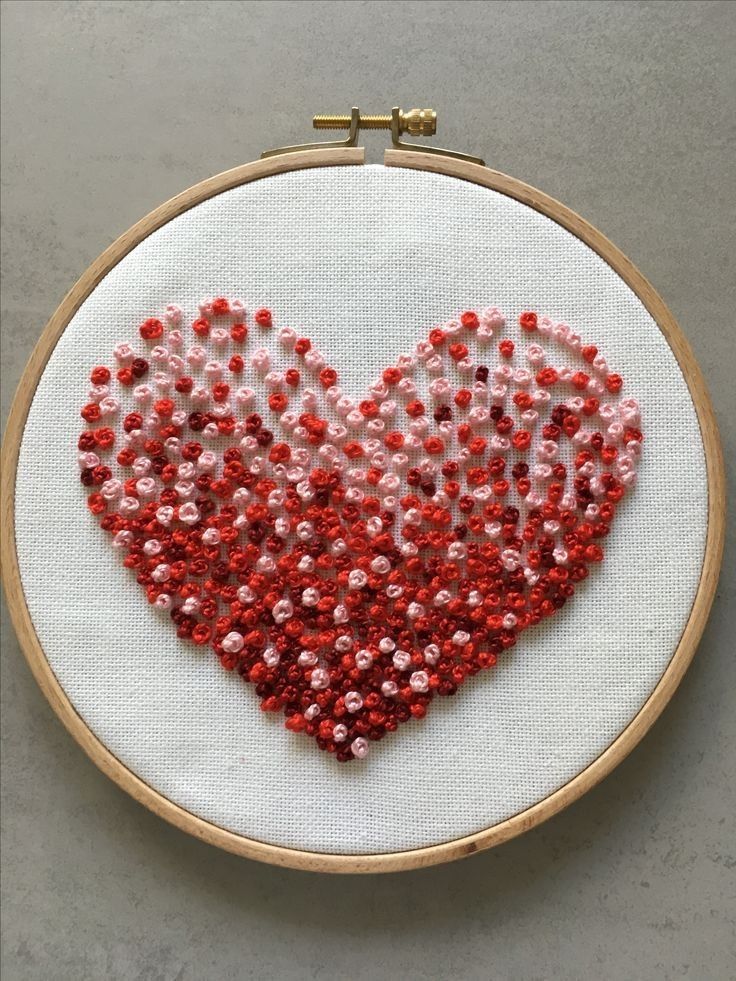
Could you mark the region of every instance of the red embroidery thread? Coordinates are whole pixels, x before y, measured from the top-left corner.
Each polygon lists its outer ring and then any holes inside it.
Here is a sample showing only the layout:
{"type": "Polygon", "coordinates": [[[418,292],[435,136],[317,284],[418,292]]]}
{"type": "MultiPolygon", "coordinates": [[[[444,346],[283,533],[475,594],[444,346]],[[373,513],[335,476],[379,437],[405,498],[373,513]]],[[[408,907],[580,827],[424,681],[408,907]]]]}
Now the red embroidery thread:
{"type": "MultiPolygon", "coordinates": [[[[523,630],[556,613],[603,555],[601,541],[608,535],[617,505],[634,480],[642,438],[638,404],[630,397],[607,403],[624,385],[593,345],[584,346],[570,328],[525,310],[518,319],[526,349],[519,355],[512,339],[501,340],[496,365],[477,363],[469,344],[480,354],[505,321],[497,309],[465,312],[386,368],[365,399],[355,404],[338,386],[338,374],[307,339],[284,327],[277,333],[293,364],[276,371],[266,347],[245,355],[249,332],[244,304],[221,297],[205,301],[191,327],[195,342],[184,352],[181,309],[173,305],[140,326],[146,357],[122,343],[114,350],[118,368],[93,367],[88,402],[80,412],[88,426],[78,441],[81,484],[89,489],[88,508],[101,520],[152,604],[170,612],[179,636],[213,648],[223,666],[253,683],[264,710],[284,713],[288,730],[306,733],[342,761],[366,756],[369,744],[412,718],[423,718],[434,695],[452,695],[467,677],[492,666],[523,630]],[[553,338],[588,370],[551,365],[536,336],[553,338]],[[225,361],[211,360],[201,341],[225,353],[225,361]],[[427,374],[426,394],[419,395],[414,376],[427,374]],[[121,399],[128,397],[136,408],[122,416],[121,399]]],[[[273,327],[272,313],[263,307],[253,314],[258,334],[273,327]]]]}

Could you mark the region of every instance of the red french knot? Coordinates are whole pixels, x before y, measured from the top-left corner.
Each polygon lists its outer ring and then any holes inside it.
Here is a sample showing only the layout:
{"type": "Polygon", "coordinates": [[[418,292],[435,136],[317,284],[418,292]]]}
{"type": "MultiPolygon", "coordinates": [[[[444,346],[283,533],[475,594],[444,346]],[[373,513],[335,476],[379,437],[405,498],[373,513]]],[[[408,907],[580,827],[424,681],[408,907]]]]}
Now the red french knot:
{"type": "MultiPolygon", "coordinates": [[[[266,348],[247,353],[248,328],[243,303],[222,297],[202,302],[185,351],[180,308],[170,304],[162,320],[146,319],[138,332],[149,345],[143,358],[125,343],[117,346],[115,369],[95,365],[78,444],[81,484],[88,489],[88,507],[110,534],[152,604],[169,611],[179,636],[212,648],[224,666],[252,682],[264,710],[282,712],[291,731],[305,732],[340,760],[365,757],[369,744],[412,718],[423,718],[434,696],[453,694],[467,677],[493,665],[525,629],[556,613],[599,561],[620,499],[633,483],[642,439],[638,407],[631,397],[610,401],[624,385],[593,346],[584,346],[571,329],[527,310],[518,316],[519,330],[555,340],[575,366],[552,366],[537,343],[520,352],[508,337],[500,342],[495,363],[488,365],[491,337],[504,323],[497,310],[464,312],[384,370],[366,398],[355,402],[338,387],[338,374],[308,340],[287,327],[278,331],[286,365],[277,371],[266,348]]],[[[273,326],[272,313],[263,307],[252,315],[258,334],[273,326]]]]}
{"type": "Polygon", "coordinates": [[[519,318],[519,323],[522,329],[527,332],[534,332],[537,328],[537,314],[533,312],[523,312],[519,318]]]}
{"type": "Polygon", "coordinates": [[[164,332],[164,324],[159,320],[154,318],[150,318],[141,324],[139,331],[141,337],[145,340],[154,340],[162,337],[164,332]]]}

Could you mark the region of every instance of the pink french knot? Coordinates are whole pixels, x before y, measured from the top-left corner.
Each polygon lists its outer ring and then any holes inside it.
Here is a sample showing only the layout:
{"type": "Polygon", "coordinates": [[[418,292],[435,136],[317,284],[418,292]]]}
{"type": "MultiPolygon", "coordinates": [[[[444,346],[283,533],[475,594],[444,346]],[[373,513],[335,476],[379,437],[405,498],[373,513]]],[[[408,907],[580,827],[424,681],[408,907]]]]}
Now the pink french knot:
{"type": "Polygon", "coordinates": [[[183,316],[183,311],[177,304],[167,304],[164,314],[164,319],[166,324],[171,327],[177,327],[181,324],[183,316]]]}

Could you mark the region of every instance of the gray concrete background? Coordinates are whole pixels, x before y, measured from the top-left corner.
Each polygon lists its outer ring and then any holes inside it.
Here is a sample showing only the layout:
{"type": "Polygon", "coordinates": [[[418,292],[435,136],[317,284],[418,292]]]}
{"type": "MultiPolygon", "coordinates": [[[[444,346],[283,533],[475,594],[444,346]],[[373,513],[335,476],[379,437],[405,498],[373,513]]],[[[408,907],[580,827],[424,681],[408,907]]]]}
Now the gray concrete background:
{"type": "MultiPolygon", "coordinates": [[[[655,284],[684,328],[709,381],[731,467],[736,441],[733,182],[736,3],[229,2],[11,2],[3,4],[3,420],[30,349],[66,290],[96,255],[145,212],[199,179],[255,157],[266,147],[308,140],[310,114],[358,105],[369,111],[429,104],[440,111],[440,144],[483,154],[490,165],[546,190],[603,229],[655,284]]],[[[734,549],[729,550],[713,614],[696,660],[661,721],[614,775],[566,812],[518,840],[462,863],[399,875],[337,878],[269,868],[221,853],[169,827],[120,792],[80,752],[55,718],[30,677],[7,619],[3,624],[3,976],[5,980],[380,979],[728,979],[736,976],[733,911],[736,891],[734,653],[734,549]]],[[[376,160],[385,139],[374,135],[366,143],[376,160]]]]}

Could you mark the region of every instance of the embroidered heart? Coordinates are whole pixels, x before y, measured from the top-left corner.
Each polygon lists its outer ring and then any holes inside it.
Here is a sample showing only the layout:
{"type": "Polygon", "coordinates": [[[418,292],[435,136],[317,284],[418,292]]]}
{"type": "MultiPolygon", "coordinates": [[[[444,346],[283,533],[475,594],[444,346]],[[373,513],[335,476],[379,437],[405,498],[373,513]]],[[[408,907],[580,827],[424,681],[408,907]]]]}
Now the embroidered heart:
{"type": "Polygon", "coordinates": [[[305,732],[342,761],[366,756],[369,744],[412,718],[423,718],[434,695],[451,695],[470,676],[492,666],[523,630],[560,610],[603,553],[600,542],[608,535],[618,503],[634,481],[642,440],[637,402],[619,396],[623,381],[570,327],[526,311],[517,319],[523,350],[509,338],[491,343],[506,321],[496,308],[468,313],[436,329],[386,369],[361,402],[352,400],[338,385],[338,375],[311,343],[286,326],[278,332],[278,348],[247,351],[253,333],[270,334],[272,313],[260,308],[248,327],[243,303],[220,298],[204,301],[191,327],[195,344],[185,346],[182,309],[170,304],[162,319],[147,319],[138,329],[147,353],[122,343],[114,350],[115,368],[94,367],[78,446],[82,484],[89,489],[88,504],[136,574],[150,604],[170,612],[179,636],[212,648],[226,669],[235,670],[254,685],[264,710],[284,713],[288,730],[305,732]],[[550,363],[536,336],[552,340],[572,366],[550,363]]]}

